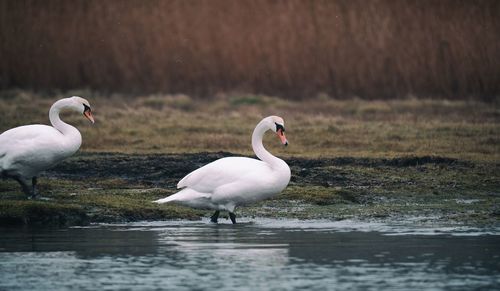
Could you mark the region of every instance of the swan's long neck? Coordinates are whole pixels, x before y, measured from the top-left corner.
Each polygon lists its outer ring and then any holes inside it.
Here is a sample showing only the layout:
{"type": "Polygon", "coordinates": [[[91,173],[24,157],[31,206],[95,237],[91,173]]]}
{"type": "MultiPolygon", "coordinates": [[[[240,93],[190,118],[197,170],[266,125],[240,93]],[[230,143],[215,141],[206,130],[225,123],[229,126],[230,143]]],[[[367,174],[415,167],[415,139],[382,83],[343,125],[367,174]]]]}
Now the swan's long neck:
{"type": "Polygon", "coordinates": [[[62,121],[59,116],[60,112],[63,108],[70,107],[71,105],[69,99],[61,99],[53,104],[50,109],[49,114],[49,118],[52,125],[55,128],[59,131],[70,141],[72,145],[78,148],[81,144],[81,135],[79,131],[74,127],[62,121]]]}
{"type": "Polygon", "coordinates": [[[252,147],[257,157],[263,161],[271,165],[273,168],[277,166],[282,163],[282,160],[274,156],[265,149],[262,142],[264,134],[268,129],[263,119],[256,127],[253,132],[252,137],[252,147]]]}

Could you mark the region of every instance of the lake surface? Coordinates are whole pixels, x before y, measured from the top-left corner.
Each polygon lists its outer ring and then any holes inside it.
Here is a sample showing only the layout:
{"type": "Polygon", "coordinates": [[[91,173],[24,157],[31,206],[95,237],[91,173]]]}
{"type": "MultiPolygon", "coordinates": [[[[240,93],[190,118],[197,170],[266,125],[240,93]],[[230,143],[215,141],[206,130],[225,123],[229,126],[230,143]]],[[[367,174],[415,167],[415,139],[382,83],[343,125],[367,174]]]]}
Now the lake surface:
{"type": "Polygon", "coordinates": [[[115,225],[94,225],[89,227],[60,229],[0,229],[0,290],[157,290],[161,289],[180,290],[346,290],[350,289],[375,290],[464,290],[500,288],[500,228],[478,229],[462,226],[447,227],[431,226],[414,221],[388,224],[371,222],[342,221],[338,222],[260,219],[243,219],[243,223],[232,226],[225,221],[218,225],[211,224],[206,220],[196,222],[178,221],[146,222],[115,225]]]}

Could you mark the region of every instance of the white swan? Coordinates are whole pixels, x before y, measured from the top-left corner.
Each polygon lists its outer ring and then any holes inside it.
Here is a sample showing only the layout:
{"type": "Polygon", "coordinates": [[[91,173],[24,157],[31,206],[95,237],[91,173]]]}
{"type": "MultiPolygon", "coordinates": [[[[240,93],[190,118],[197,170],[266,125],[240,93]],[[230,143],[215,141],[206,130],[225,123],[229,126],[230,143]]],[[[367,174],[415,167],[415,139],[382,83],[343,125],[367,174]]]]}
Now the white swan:
{"type": "Polygon", "coordinates": [[[72,155],[79,149],[82,140],[80,132],[74,127],[65,123],[60,119],[59,114],[62,109],[70,109],[81,113],[93,123],[94,121],[90,106],[88,101],[80,97],[75,96],[68,98],[60,99],[51,106],[49,113],[49,118],[52,126],[36,124],[17,127],[6,131],[0,134],[0,177],[7,178],[12,178],[19,182],[24,192],[31,198],[35,198],[38,194],[36,188],[37,176],[40,172],[49,168],[66,158],[72,155]]]}
{"type": "Polygon", "coordinates": [[[160,203],[174,202],[196,208],[216,210],[211,219],[216,224],[220,210],[227,210],[233,224],[236,223],[234,212],[235,207],[251,203],[272,197],[280,192],[288,185],[291,175],[289,166],[282,160],[269,153],[262,144],[262,138],[267,130],[274,130],[284,145],[288,145],[284,132],[284,122],[281,117],[270,116],[263,119],[256,127],[252,135],[252,146],[255,153],[260,160],[243,157],[230,157],[219,159],[196,170],[187,175],[177,184],[177,188],[184,188],[184,189],[168,197],[153,202],[160,203]]]}

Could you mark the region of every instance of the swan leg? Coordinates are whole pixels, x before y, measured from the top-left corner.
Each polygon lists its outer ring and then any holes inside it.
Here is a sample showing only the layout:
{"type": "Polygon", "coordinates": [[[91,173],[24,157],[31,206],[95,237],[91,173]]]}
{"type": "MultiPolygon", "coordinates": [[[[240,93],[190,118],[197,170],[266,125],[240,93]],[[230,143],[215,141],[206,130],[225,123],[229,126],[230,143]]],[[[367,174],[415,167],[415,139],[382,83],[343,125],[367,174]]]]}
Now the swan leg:
{"type": "Polygon", "coordinates": [[[236,216],[233,212],[229,212],[229,216],[233,224],[236,224],[236,216]]]}
{"type": "Polygon", "coordinates": [[[218,221],[218,219],[220,212],[219,210],[216,210],[214,214],[209,218],[212,220],[209,220],[213,223],[217,223],[218,221]]]}
{"type": "Polygon", "coordinates": [[[29,182],[27,180],[20,177],[13,177],[21,186],[23,191],[28,197],[28,199],[32,198],[32,192],[28,184],[29,182]]]}
{"type": "Polygon", "coordinates": [[[32,178],[32,197],[35,198],[39,195],[39,193],[36,186],[37,184],[37,178],[36,176],[32,178]]]}

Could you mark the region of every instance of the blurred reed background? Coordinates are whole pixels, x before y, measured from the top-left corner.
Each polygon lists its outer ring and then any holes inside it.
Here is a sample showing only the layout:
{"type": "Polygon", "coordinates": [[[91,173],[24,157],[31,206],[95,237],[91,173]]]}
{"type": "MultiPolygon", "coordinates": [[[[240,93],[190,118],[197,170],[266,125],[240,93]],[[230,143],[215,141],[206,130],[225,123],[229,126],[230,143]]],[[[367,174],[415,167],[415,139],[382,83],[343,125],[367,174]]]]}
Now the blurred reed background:
{"type": "Polygon", "coordinates": [[[367,0],[288,1],[254,0],[250,1],[212,0],[141,1],[61,0],[29,1],[0,0],[0,89],[25,88],[38,90],[83,88],[124,93],[184,93],[206,98],[221,92],[244,92],[302,99],[324,94],[338,98],[358,97],[372,99],[400,98],[410,95],[419,97],[476,98],[491,100],[497,97],[500,91],[500,0],[367,0]]]}

